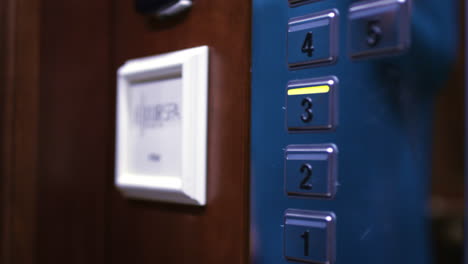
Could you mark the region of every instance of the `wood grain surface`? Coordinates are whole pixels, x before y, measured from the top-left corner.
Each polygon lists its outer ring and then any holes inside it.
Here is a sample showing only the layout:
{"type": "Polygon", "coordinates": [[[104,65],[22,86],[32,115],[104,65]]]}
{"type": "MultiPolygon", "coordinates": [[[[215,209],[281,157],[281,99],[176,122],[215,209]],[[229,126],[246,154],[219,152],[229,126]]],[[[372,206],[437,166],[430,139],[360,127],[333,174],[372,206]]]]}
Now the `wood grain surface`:
{"type": "Polygon", "coordinates": [[[176,19],[163,21],[147,19],[135,13],[132,0],[92,0],[6,0],[0,2],[1,66],[1,90],[0,144],[1,246],[1,263],[74,263],[78,264],[87,263],[246,263],[248,252],[249,137],[250,51],[250,1],[196,0],[191,11],[176,19]],[[207,44],[211,47],[210,68],[208,166],[208,205],[203,208],[127,200],[114,188],[114,150],[116,69],[128,59],[163,53],[207,44]]]}
{"type": "Polygon", "coordinates": [[[109,190],[114,187],[109,180],[113,173],[113,155],[112,150],[114,129],[112,116],[115,100],[113,95],[114,85],[114,77],[111,66],[112,56],[111,21],[114,4],[109,0],[96,1],[86,0],[43,0],[41,8],[41,51],[40,108],[39,155],[38,240],[37,263],[77,263],[107,263],[107,248],[108,227],[112,220],[109,216],[110,209],[109,190]]]}
{"type": "Polygon", "coordinates": [[[5,0],[0,3],[1,8],[0,29],[1,44],[0,59],[1,69],[0,82],[0,127],[2,131],[0,135],[1,159],[0,169],[1,217],[1,248],[0,262],[5,263],[35,263],[36,259],[37,241],[37,200],[38,178],[37,163],[38,159],[39,95],[39,63],[40,53],[39,49],[40,33],[40,4],[38,0],[5,0]]]}
{"type": "Polygon", "coordinates": [[[114,27],[114,70],[128,59],[163,53],[203,45],[210,45],[209,116],[208,165],[208,188],[207,207],[199,208],[156,203],[129,201],[113,189],[112,201],[111,244],[112,252],[111,263],[195,263],[214,264],[247,263],[248,247],[249,138],[250,72],[250,0],[218,1],[201,0],[195,1],[192,10],[183,18],[172,21],[147,21],[133,11],[131,1],[117,0],[114,27]]]}

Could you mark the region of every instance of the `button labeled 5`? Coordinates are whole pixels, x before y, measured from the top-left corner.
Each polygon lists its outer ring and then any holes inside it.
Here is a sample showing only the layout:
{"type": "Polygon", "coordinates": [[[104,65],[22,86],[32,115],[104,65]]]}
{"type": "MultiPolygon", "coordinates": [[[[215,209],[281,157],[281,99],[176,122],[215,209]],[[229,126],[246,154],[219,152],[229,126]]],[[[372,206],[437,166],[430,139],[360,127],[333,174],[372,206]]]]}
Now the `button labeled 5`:
{"type": "Polygon", "coordinates": [[[352,4],[349,11],[349,30],[350,38],[349,49],[350,57],[356,59],[391,54],[400,53],[406,50],[410,45],[410,31],[411,25],[410,10],[408,0],[373,0],[371,1],[363,1],[352,4]]]}

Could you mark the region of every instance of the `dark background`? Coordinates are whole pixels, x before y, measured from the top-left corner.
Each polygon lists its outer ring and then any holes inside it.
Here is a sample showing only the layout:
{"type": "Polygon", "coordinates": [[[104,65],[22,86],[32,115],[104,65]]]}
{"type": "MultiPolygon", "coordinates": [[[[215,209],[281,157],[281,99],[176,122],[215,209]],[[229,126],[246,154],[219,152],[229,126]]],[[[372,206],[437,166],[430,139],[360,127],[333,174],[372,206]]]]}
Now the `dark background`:
{"type": "MultiPolygon", "coordinates": [[[[164,22],[146,19],[134,12],[132,0],[67,0],[0,0],[0,263],[13,263],[247,263],[249,234],[249,127],[251,0],[223,1],[197,0],[191,11],[177,19],[164,22]],[[206,44],[211,47],[210,73],[208,165],[208,206],[201,208],[125,200],[113,185],[114,151],[115,77],[117,68],[128,59],[162,53],[206,44]]],[[[460,48],[459,60],[450,80],[438,98],[433,153],[433,200],[428,202],[434,216],[434,252],[440,263],[459,261],[462,253],[460,236],[463,218],[464,71],[464,48],[460,48]]]]}

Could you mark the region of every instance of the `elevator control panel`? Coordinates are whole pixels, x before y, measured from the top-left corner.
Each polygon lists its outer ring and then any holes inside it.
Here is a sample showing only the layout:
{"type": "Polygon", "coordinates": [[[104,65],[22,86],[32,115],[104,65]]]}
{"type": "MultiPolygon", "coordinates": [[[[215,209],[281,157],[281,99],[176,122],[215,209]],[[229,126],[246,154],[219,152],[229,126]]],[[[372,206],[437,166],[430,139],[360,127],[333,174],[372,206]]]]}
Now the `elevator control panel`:
{"type": "Polygon", "coordinates": [[[251,155],[251,258],[253,264],[277,264],[300,263],[329,264],[341,263],[354,264],[423,264],[430,263],[430,247],[428,243],[427,196],[430,155],[429,150],[432,106],[436,82],[444,75],[440,68],[450,60],[451,43],[455,43],[456,30],[453,26],[456,8],[452,1],[378,0],[253,0],[251,155]]]}

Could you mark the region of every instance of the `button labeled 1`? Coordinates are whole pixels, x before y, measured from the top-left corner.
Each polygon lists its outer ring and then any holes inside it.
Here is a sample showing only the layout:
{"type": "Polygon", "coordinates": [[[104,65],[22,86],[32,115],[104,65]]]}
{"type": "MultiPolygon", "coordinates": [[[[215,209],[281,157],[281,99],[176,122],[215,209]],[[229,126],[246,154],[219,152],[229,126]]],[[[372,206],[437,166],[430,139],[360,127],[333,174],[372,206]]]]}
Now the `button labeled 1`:
{"type": "Polygon", "coordinates": [[[337,108],[338,80],[335,76],[328,77],[294,81],[289,82],[287,89],[286,112],[286,123],[288,131],[301,131],[314,130],[333,129],[337,126],[338,114],[337,108]]]}
{"type": "Polygon", "coordinates": [[[406,50],[410,45],[410,30],[411,26],[410,11],[408,0],[381,0],[377,1],[373,0],[371,1],[362,1],[351,5],[349,12],[349,32],[350,36],[349,51],[351,57],[355,59],[390,54],[400,53],[406,50]]]}
{"type": "Polygon", "coordinates": [[[321,0],[288,0],[290,6],[293,7],[297,7],[297,6],[310,3],[319,1],[321,0]]]}
{"type": "Polygon", "coordinates": [[[315,197],[332,198],[336,195],[337,176],[337,160],[338,148],[333,144],[322,144],[318,145],[288,145],[285,152],[285,188],[287,195],[294,196],[306,196],[315,197]]]}
{"type": "Polygon", "coordinates": [[[305,16],[297,17],[290,20],[288,26],[288,47],[287,49],[288,63],[290,69],[295,69],[322,64],[329,64],[335,62],[337,58],[337,49],[338,45],[337,41],[338,25],[337,20],[339,12],[335,9],[331,9],[326,11],[312,14],[305,16]]]}
{"type": "Polygon", "coordinates": [[[289,209],[285,211],[284,236],[284,255],[286,259],[293,261],[310,263],[331,264],[335,262],[335,224],[336,218],[334,214],[330,212],[320,212],[303,210],[289,209]]]}

